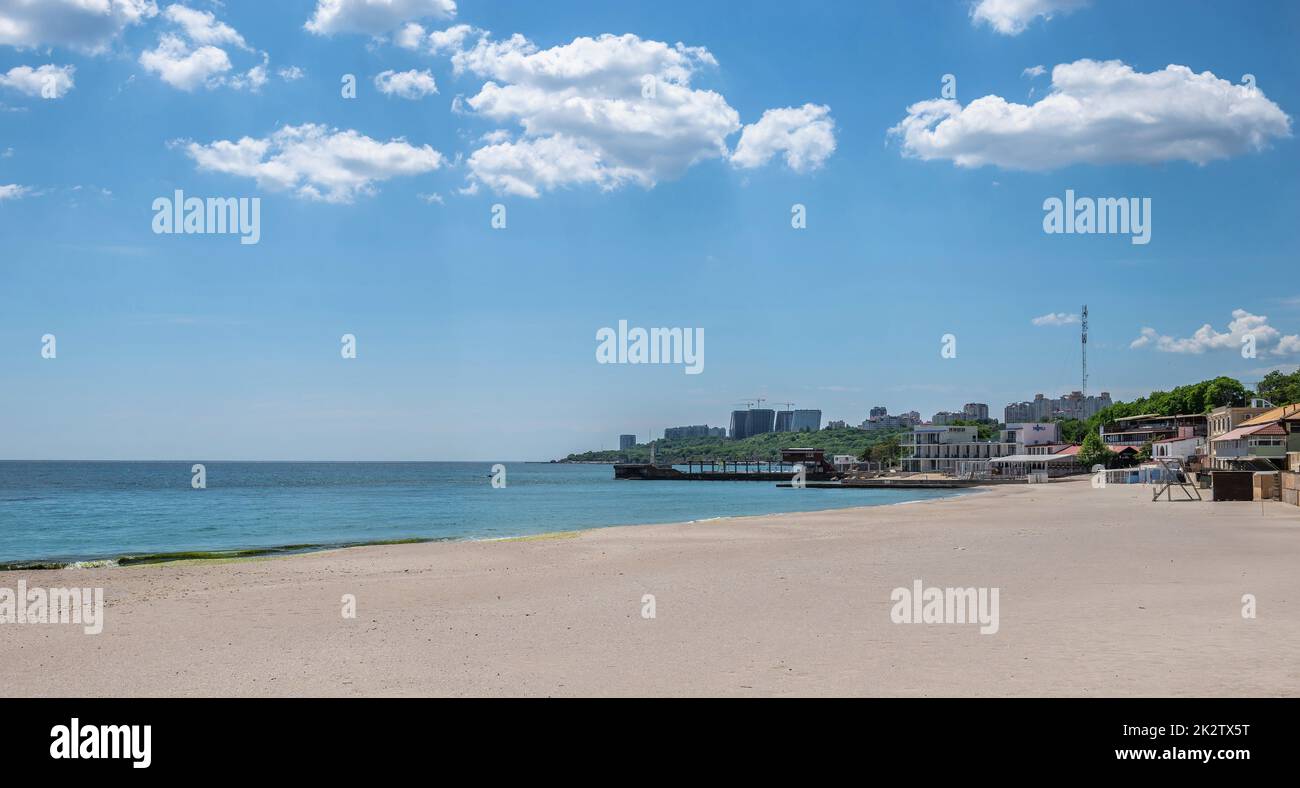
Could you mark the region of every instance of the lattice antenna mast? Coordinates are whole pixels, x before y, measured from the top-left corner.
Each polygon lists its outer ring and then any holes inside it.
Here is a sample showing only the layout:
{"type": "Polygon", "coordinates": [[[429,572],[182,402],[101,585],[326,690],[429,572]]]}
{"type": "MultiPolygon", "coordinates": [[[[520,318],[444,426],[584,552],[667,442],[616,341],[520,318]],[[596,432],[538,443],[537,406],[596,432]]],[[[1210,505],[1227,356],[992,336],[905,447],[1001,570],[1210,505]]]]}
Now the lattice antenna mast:
{"type": "Polygon", "coordinates": [[[1081,319],[1081,337],[1082,359],[1082,369],[1081,392],[1082,396],[1086,398],[1088,377],[1087,366],[1088,317],[1088,309],[1086,304],[1082,306],[1081,319]]]}

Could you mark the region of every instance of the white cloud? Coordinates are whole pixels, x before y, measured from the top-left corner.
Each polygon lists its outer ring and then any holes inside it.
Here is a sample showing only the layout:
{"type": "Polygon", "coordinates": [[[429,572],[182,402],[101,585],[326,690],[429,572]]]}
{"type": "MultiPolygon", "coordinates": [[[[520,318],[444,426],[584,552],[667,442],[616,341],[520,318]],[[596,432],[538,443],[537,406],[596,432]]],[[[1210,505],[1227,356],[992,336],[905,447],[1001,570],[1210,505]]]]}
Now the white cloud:
{"type": "Polygon", "coordinates": [[[433,192],[435,193],[423,193],[417,194],[417,197],[428,204],[433,204],[444,205],[444,198],[439,193],[433,192]]]}
{"type": "Polygon", "coordinates": [[[256,92],[268,82],[267,64],[265,63],[253,67],[243,74],[232,77],[225,83],[234,89],[240,90],[245,89],[256,92]]]}
{"type": "Polygon", "coordinates": [[[1085,59],[1053,68],[1051,93],[1031,105],[1018,104],[990,94],[962,107],[956,100],[932,99],[909,106],[907,117],[888,131],[901,140],[904,155],[926,160],[947,159],[962,167],[997,166],[1013,169],[1046,170],[1077,164],[1153,163],[1185,161],[1201,164],[1264,148],[1271,139],[1291,136],[1291,118],[1256,87],[1234,84],[1205,71],[1197,75],[1185,66],[1173,65],[1152,73],[1141,73],[1117,60],[1100,62],[1085,59]]]}
{"type": "Polygon", "coordinates": [[[63,98],[74,86],[75,65],[56,66],[51,63],[35,68],[24,66],[15,67],[0,75],[0,87],[13,89],[32,97],[51,98],[63,98]]]}
{"type": "Polygon", "coordinates": [[[783,152],[786,164],[797,173],[819,168],[835,150],[834,122],[830,117],[830,107],[808,103],[798,108],[771,109],[766,111],[757,123],[746,125],[731,159],[732,164],[744,168],[752,168],[765,164],[775,155],[783,152]]]}
{"type": "Polygon", "coordinates": [[[292,82],[300,79],[305,76],[305,71],[301,68],[297,66],[289,66],[280,68],[277,73],[285,82],[292,82]]]}
{"type": "Polygon", "coordinates": [[[1273,352],[1278,355],[1287,355],[1295,353],[1300,353],[1300,335],[1287,335],[1280,338],[1279,342],[1273,352]]]}
{"type": "Polygon", "coordinates": [[[200,86],[214,87],[220,83],[219,76],[233,69],[226,51],[213,46],[202,46],[192,50],[181,37],[171,34],[164,34],[155,49],[142,51],[139,60],[141,66],[147,71],[155,73],[166,83],[181,90],[191,91],[200,86]]]}
{"type": "Polygon", "coordinates": [[[489,145],[474,151],[467,161],[474,180],[502,193],[535,198],[542,192],[564,186],[580,184],[593,184],[607,190],[615,188],[627,181],[636,179],[637,173],[602,163],[600,153],[585,146],[583,142],[560,135],[489,145]]]}
{"type": "Polygon", "coordinates": [[[1079,323],[1081,317],[1077,314],[1059,312],[1057,313],[1048,313],[1044,315],[1033,318],[1030,322],[1036,326],[1058,326],[1079,323]]]}
{"type": "Polygon", "coordinates": [[[16,184],[0,184],[0,201],[18,199],[31,193],[32,190],[28,187],[16,184]]]}
{"type": "Polygon", "coordinates": [[[411,23],[404,26],[393,38],[397,45],[407,49],[424,51],[430,54],[452,53],[461,50],[468,37],[485,32],[466,24],[454,25],[444,30],[428,32],[419,24],[411,23]]]}
{"type": "Polygon", "coordinates": [[[359,195],[370,195],[376,192],[375,184],[398,176],[423,174],[437,169],[445,162],[442,154],[428,146],[412,146],[401,137],[384,142],[365,136],[354,130],[341,131],[317,124],[305,124],[298,126],[284,126],[266,138],[242,138],[237,141],[219,140],[208,144],[180,143],[201,170],[219,172],[255,179],[260,187],[272,190],[292,190],[300,197],[334,203],[351,203],[359,195]]]}
{"type": "Polygon", "coordinates": [[[245,50],[250,49],[242,36],[234,28],[223,22],[218,21],[213,13],[204,11],[195,10],[179,4],[168,6],[164,13],[165,18],[180,27],[191,41],[198,45],[217,45],[230,44],[245,50]]]}
{"type": "Polygon", "coordinates": [[[216,19],[213,13],[174,4],[166,8],[162,16],[178,30],[161,34],[156,48],[142,52],[138,60],[145,70],[156,74],[166,83],[181,90],[192,91],[201,86],[211,89],[224,85],[237,90],[247,89],[256,92],[268,81],[268,54],[261,53],[262,64],[252,66],[245,72],[227,76],[234,68],[228,52],[221,46],[229,46],[249,52],[255,52],[234,28],[216,19]]]}
{"type": "Polygon", "coordinates": [[[462,24],[453,26],[441,31],[434,31],[429,34],[427,40],[428,51],[433,54],[458,51],[462,48],[465,41],[470,35],[483,32],[468,25],[462,24]]]}
{"type": "MultiPolygon", "coordinates": [[[[459,47],[450,58],[456,74],[472,74],[487,79],[476,95],[454,101],[453,110],[471,113],[498,123],[516,122],[523,132],[515,142],[499,129],[468,157],[469,183],[464,192],[475,193],[480,183],[500,192],[535,197],[546,191],[573,185],[593,185],[609,191],[633,183],[649,189],[662,180],[676,178],[697,162],[732,157],[726,139],[741,129],[739,115],[718,92],[691,87],[692,78],[703,69],[718,66],[708,49],[643,39],[631,34],[579,38],[543,51],[519,34],[498,41],[481,34],[472,47],[463,46],[474,30],[451,28],[443,39],[421,38],[415,30],[408,38],[441,49],[459,47]]],[[[818,165],[833,146],[832,123],[821,107],[777,110],[750,128],[738,166],[754,166],[783,151],[790,166],[805,170],[818,165]]]]}
{"type": "Polygon", "coordinates": [[[1022,76],[1027,76],[1032,78],[1041,76],[1045,74],[1046,70],[1042,64],[1023,69],[1022,76]]]}
{"type": "Polygon", "coordinates": [[[1300,351],[1300,335],[1283,335],[1279,330],[1269,325],[1267,316],[1255,315],[1243,309],[1234,309],[1226,332],[1218,332],[1207,322],[1190,337],[1178,338],[1161,334],[1152,327],[1141,328],[1140,336],[1129,344],[1132,349],[1151,347],[1162,352],[1185,354],[1200,354],[1214,350],[1240,350],[1246,337],[1253,337],[1256,345],[1262,350],[1265,344],[1278,340],[1273,353],[1279,355],[1300,351]]]}
{"type": "Polygon", "coordinates": [[[308,31],[320,35],[330,35],[336,33],[363,33],[377,36],[392,32],[407,22],[426,17],[449,19],[455,16],[457,8],[454,0],[318,0],[313,16],[304,26],[308,31]]]}
{"type": "Polygon", "coordinates": [[[1030,22],[1040,16],[1049,21],[1055,13],[1066,14],[1088,5],[1088,0],[980,0],[972,7],[971,15],[974,24],[983,23],[990,25],[999,34],[1015,36],[1024,31],[1030,22]]]}
{"type": "Polygon", "coordinates": [[[412,22],[405,25],[393,35],[393,42],[400,47],[407,49],[415,50],[420,48],[426,33],[424,26],[412,22]]]}
{"type": "Polygon", "coordinates": [[[374,84],[381,93],[412,100],[417,100],[426,96],[438,93],[435,81],[429,70],[418,71],[412,70],[401,72],[387,70],[374,77],[374,84]]]}
{"type": "Polygon", "coordinates": [[[610,190],[632,182],[648,188],[662,179],[676,177],[698,161],[729,156],[726,137],[740,128],[738,113],[718,93],[690,88],[690,77],[700,68],[717,64],[706,49],[643,40],[635,35],[580,37],[570,43],[542,51],[518,34],[500,42],[481,37],[473,48],[457,52],[451,59],[455,71],[489,78],[478,93],[463,102],[474,113],[497,122],[516,121],[522,126],[526,139],[486,146],[469,157],[470,178],[507,193],[536,196],[541,192],[573,184],[595,184],[610,190]],[[654,97],[643,97],[643,81],[647,77],[654,79],[654,97]]]}
{"type": "Polygon", "coordinates": [[[0,0],[0,45],[9,45],[21,48],[33,48],[55,46],[66,47],[93,54],[107,50],[126,28],[155,16],[158,11],[154,0],[0,0]]]}

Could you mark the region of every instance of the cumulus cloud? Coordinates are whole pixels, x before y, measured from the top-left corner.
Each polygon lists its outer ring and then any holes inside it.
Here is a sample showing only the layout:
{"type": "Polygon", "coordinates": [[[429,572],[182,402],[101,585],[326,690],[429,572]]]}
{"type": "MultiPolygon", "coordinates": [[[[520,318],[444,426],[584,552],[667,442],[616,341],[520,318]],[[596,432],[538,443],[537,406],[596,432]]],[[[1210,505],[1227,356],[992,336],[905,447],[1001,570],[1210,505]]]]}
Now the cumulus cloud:
{"type": "MultiPolygon", "coordinates": [[[[454,108],[502,124],[517,123],[522,133],[514,140],[501,128],[467,159],[469,184],[464,191],[474,193],[481,184],[499,192],[534,197],[548,191],[572,185],[593,185],[609,191],[632,183],[649,189],[662,180],[676,178],[697,162],[731,159],[727,138],[742,129],[739,115],[719,93],[694,87],[691,80],[701,71],[718,66],[708,49],[643,39],[633,34],[584,37],[544,50],[519,34],[498,41],[481,33],[471,47],[467,42],[475,30],[459,27],[429,35],[413,30],[402,39],[419,47],[441,51],[456,48],[450,60],[457,75],[471,74],[486,80],[476,95],[455,101],[454,108]]],[[[757,166],[781,152],[791,167],[802,170],[817,167],[834,148],[833,125],[827,108],[812,105],[773,111],[747,130],[736,166],[757,166]]]]}
{"type": "Polygon", "coordinates": [[[387,70],[374,77],[374,84],[381,93],[411,100],[417,100],[426,96],[438,93],[435,81],[430,71],[426,70],[421,71],[411,70],[403,72],[396,72],[392,70],[387,70]]]}
{"type": "Polygon", "coordinates": [[[488,145],[473,152],[467,162],[474,179],[499,192],[535,198],[545,191],[568,185],[592,184],[610,190],[628,180],[637,179],[636,173],[602,162],[600,152],[587,147],[584,142],[558,134],[535,139],[488,145]]]}
{"type": "Polygon", "coordinates": [[[199,45],[218,45],[229,44],[245,50],[249,48],[243,37],[233,28],[227,24],[216,19],[214,13],[192,9],[182,5],[175,4],[168,7],[164,12],[165,18],[180,27],[191,41],[199,45]]]}
{"type": "Polygon", "coordinates": [[[1037,16],[1049,21],[1055,13],[1067,14],[1088,5],[1089,0],[980,0],[971,9],[972,23],[977,24],[987,24],[1000,34],[1013,36],[1021,33],[1037,16]]]}
{"type": "Polygon", "coordinates": [[[237,90],[247,89],[251,91],[256,92],[268,82],[269,78],[267,68],[267,64],[264,59],[263,64],[252,67],[242,75],[237,75],[226,80],[226,84],[237,90]]]}
{"type": "Polygon", "coordinates": [[[1081,317],[1077,314],[1061,312],[1049,313],[1033,318],[1030,322],[1036,326],[1058,326],[1079,323],[1081,317]]]}
{"type": "Polygon", "coordinates": [[[484,32],[467,24],[454,25],[444,30],[426,31],[424,27],[414,22],[403,27],[393,38],[398,46],[412,50],[422,51],[432,54],[452,53],[461,50],[469,37],[476,35],[480,35],[484,32]]]}
{"type": "Polygon", "coordinates": [[[178,4],[167,7],[163,15],[177,30],[161,34],[156,48],[141,52],[139,62],[146,71],[157,74],[165,83],[182,90],[192,91],[201,86],[211,89],[224,85],[236,89],[259,90],[267,81],[268,55],[261,53],[262,63],[251,67],[244,73],[228,74],[235,68],[224,45],[248,52],[255,52],[234,28],[219,20],[210,12],[197,10],[178,4]]]}
{"type": "Polygon", "coordinates": [[[1041,76],[1045,74],[1046,70],[1042,64],[1024,68],[1022,71],[1022,76],[1033,78],[1041,76]]]}
{"type": "Polygon", "coordinates": [[[396,30],[405,23],[428,17],[446,19],[454,18],[457,10],[455,0],[318,0],[313,16],[303,27],[316,35],[331,35],[337,33],[361,33],[379,36],[396,30]]]}
{"type": "Polygon", "coordinates": [[[0,184],[0,202],[20,198],[30,194],[32,190],[28,187],[17,184],[0,184]]]}
{"type": "Polygon", "coordinates": [[[1130,348],[1135,349],[1150,347],[1162,352],[1185,354],[1202,354],[1208,351],[1229,349],[1239,350],[1248,337],[1252,337],[1256,346],[1262,347],[1268,343],[1278,341],[1272,352],[1278,356],[1300,351],[1300,336],[1294,335],[1283,336],[1281,331],[1269,325],[1267,316],[1255,315],[1243,309],[1234,309],[1226,332],[1219,332],[1207,323],[1195,331],[1192,336],[1180,338],[1161,334],[1152,327],[1142,327],[1139,337],[1130,343],[1130,348]]]}
{"type": "Polygon", "coordinates": [[[771,109],[766,111],[757,123],[746,125],[731,159],[732,164],[744,168],[754,168],[765,164],[775,155],[783,153],[786,164],[797,173],[820,168],[835,149],[834,123],[828,106],[809,104],[796,108],[771,109]]]}
{"type": "Polygon", "coordinates": [[[179,36],[164,33],[155,49],[143,51],[139,58],[140,65],[147,71],[155,73],[166,83],[181,90],[191,91],[200,86],[213,87],[221,83],[215,78],[233,69],[226,51],[210,45],[192,48],[179,36]]]}
{"type": "Polygon", "coordinates": [[[518,34],[501,42],[482,37],[475,46],[451,56],[456,73],[471,73],[488,79],[477,94],[463,102],[473,113],[497,122],[518,122],[527,139],[487,146],[475,152],[468,161],[471,179],[508,193],[530,196],[566,185],[593,184],[611,190],[632,182],[648,188],[663,179],[678,176],[696,161],[729,156],[726,137],[740,128],[738,113],[716,92],[691,88],[690,79],[697,70],[717,63],[706,49],[639,39],[636,35],[580,37],[570,43],[542,51],[518,34]]]}
{"type": "Polygon", "coordinates": [[[1288,355],[1296,353],[1300,353],[1300,335],[1287,335],[1280,338],[1279,342],[1273,352],[1278,355],[1288,355]]]}
{"type": "Polygon", "coordinates": [[[64,97],[74,86],[75,67],[71,65],[61,66],[47,64],[35,68],[24,66],[15,67],[0,75],[0,87],[16,90],[29,96],[55,99],[64,97]]]}
{"type": "Polygon", "coordinates": [[[0,44],[24,48],[33,48],[54,46],[67,47],[91,54],[101,53],[109,48],[125,29],[156,15],[158,10],[154,0],[0,0],[0,44]]]}
{"type": "Polygon", "coordinates": [[[1199,164],[1265,148],[1271,139],[1291,136],[1291,118],[1256,87],[1234,84],[1206,72],[1196,74],[1183,65],[1143,74],[1116,60],[1101,62],[1086,59],[1054,67],[1050,94],[1027,106],[991,94],[963,106],[953,99],[932,99],[909,106],[906,118],[888,131],[901,141],[903,154],[925,160],[947,159],[962,167],[998,166],[1010,169],[1046,170],[1077,164],[1156,163],[1181,160],[1199,164]]]}
{"type": "Polygon", "coordinates": [[[298,126],[284,126],[265,138],[244,137],[236,141],[219,140],[206,144],[178,142],[201,170],[252,178],[263,188],[275,191],[291,190],[299,197],[333,203],[350,203],[359,195],[372,195],[377,191],[376,184],[394,177],[423,174],[437,169],[445,162],[442,154],[427,145],[413,146],[402,137],[379,142],[354,130],[342,131],[317,124],[305,124],[298,126]]]}
{"type": "Polygon", "coordinates": [[[277,73],[284,81],[289,82],[297,81],[305,76],[305,71],[301,68],[297,66],[280,67],[277,73]]]}

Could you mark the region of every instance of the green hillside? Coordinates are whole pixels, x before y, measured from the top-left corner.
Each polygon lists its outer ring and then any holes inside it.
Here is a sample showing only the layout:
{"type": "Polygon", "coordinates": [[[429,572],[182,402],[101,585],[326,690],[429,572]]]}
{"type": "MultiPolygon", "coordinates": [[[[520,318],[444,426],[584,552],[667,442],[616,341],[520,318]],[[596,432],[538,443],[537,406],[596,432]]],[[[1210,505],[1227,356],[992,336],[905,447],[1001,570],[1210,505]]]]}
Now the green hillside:
{"type": "MultiPolygon", "coordinates": [[[[689,460],[766,461],[779,461],[781,449],[804,447],[825,449],[827,455],[850,454],[860,458],[872,447],[877,447],[873,460],[886,456],[897,457],[897,439],[906,429],[884,429],[871,431],[854,428],[839,428],[808,432],[768,433],[737,441],[719,437],[702,437],[671,441],[661,439],[654,442],[657,464],[683,463],[689,460]]],[[[609,450],[570,454],[563,462],[645,462],[649,460],[650,449],[648,444],[639,444],[628,451],[609,450]]]]}

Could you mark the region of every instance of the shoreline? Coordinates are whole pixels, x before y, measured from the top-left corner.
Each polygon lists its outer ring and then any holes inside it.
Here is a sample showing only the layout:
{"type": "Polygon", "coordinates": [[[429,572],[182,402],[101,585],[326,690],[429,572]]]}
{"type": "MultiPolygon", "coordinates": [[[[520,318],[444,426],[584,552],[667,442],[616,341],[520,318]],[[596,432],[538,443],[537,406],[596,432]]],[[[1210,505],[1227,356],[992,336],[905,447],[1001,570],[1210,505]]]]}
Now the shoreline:
{"type": "Polygon", "coordinates": [[[101,586],[105,602],[103,633],[87,636],[77,625],[1,625],[0,660],[10,666],[9,693],[25,696],[1300,696],[1300,669],[1292,656],[1300,637],[1300,596],[1293,573],[1300,556],[1300,511],[1279,503],[1152,502],[1147,485],[1114,485],[1098,490],[1086,482],[994,487],[981,494],[925,500],[930,506],[892,505],[740,517],[697,523],[616,526],[509,540],[445,542],[326,550],[271,560],[141,565],[130,571],[74,569],[0,576],[0,585],[101,586]],[[906,624],[892,621],[893,592],[920,582],[929,587],[999,588],[1000,624],[990,635],[969,624],[906,624]],[[1258,599],[1258,616],[1243,616],[1242,598],[1258,599]],[[353,619],[340,608],[349,598],[356,604],[353,619]]]}
{"type": "Polygon", "coordinates": [[[112,556],[91,556],[79,558],[41,558],[24,560],[0,561],[0,578],[7,572],[26,571],[54,571],[65,569],[121,568],[160,564],[257,560],[369,547],[446,542],[488,542],[547,537],[552,534],[578,533],[609,528],[707,523],[747,517],[774,517],[851,509],[866,509],[945,500],[986,490],[986,485],[957,490],[937,497],[884,503],[784,512],[776,512],[746,515],[722,515],[714,517],[681,521],[622,523],[589,526],[552,532],[489,537],[409,537],[379,540],[257,546],[243,546],[209,550],[184,549],[175,551],[128,553],[112,556]]]}

